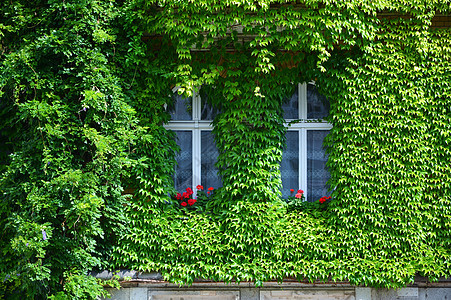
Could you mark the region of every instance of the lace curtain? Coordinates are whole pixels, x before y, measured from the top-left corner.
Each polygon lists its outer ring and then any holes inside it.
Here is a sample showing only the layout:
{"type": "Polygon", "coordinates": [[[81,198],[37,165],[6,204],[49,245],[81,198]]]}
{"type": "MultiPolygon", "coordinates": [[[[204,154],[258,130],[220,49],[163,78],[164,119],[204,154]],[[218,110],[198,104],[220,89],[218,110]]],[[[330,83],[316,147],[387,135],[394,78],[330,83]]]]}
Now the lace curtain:
{"type": "Polygon", "coordinates": [[[178,121],[192,120],[192,116],[193,102],[191,97],[187,98],[183,98],[182,95],[174,94],[173,94],[172,98],[173,102],[169,107],[169,112],[171,116],[171,120],[178,121]]]}
{"type": "Polygon", "coordinates": [[[177,165],[175,169],[174,178],[175,188],[180,191],[192,186],[192,131],[176,131],[176,141],[177,145],[181,148],[180,152],[176,156],[177,165]]]}
{"type": "Polygon", "coordinates": [[[323,119],[329,115],[330,104],[327,98],[322,95],[318,93],[316,86],[312,84],[307,84],[307,119],[323,119]]]}
{"type": "Polygon", "coordinates": [[[214,166],[218,158],[218,151],[216,147],[213,135],[211,131],[201,131],[201,154],[202,152],[201,161],[201,182],[204,188],[212,187],[217,188],[222,186],[222,182],[218,173],[218,169],[214,166]]]}
{"type": "Polygon", "coordinates": [[[308,130],[307,133],[307,197],[309,201],[315,201],[324,196],[329,196],[328,189],[326,185],[327,180],[330,178],[330,174],[326,167],[327,157],[325,148],[323,146],[324,139],[329,132],[328,130],[308,130]]]}
{"type": "Polygon", "coordinates": [[[296,192],[299,188],[299,131],[288,131],[286,134],[286,146],[283,151],[282,160],[280,169],[281,173],[282,185],[282,194],[283,198],[289,197],[290,193],[290,189],[294,189],[296,192]]]}

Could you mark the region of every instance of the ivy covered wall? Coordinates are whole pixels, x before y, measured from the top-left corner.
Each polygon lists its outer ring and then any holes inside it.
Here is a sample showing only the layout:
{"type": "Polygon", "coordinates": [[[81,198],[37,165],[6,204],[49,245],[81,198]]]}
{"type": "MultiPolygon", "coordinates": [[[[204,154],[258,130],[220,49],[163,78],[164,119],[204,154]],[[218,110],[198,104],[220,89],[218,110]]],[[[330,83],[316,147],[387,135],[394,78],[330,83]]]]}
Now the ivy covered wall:
{"type": "MultiPolygon", "coordinates": [[[[413,31],[415,22],[402,20],[382,21],[382,26],[388,34],[378,35],[378,42],[368,47],[357,57],[346,56],[346,70],[329,72],[342,84],[340,95],[336,95],[332,115],[334,127],[331,134],[329,163],[337,201],[331,203],[331,221],[340,239],[339,247],[346,250],[346,256],[364,265],[366,271],[356,276],[367,283],[374,281],[383,285],[389,280],[376,274],[396,274],[398,280],[412,280],[413,274],[417,272],[432,279],[445,274],[449,268],[449,228],[450,224],[449,171],[442,168],[449,165],[450,126],[448,121],[450,93],[449,82],[450,61],[448,57],[450,49],[442,37],[449,36],[449,31],[437,33],[424,30],[413,31]]],[[[330,83],[335,80],[324,79],[330,83]]]]}
{"type": "Polygon", "coordinates": [[[88,276],[89,270],[121,268],[161,272],[167,280],[185,285],[200,277],[220,281],[253,281],[258,285],[292,276],[300,280],[347,280],[356,285],[402,287],[418,274],[434,279],[450,275],[450,176],[451,32],[449,24],[432,23],[437,17],[450,18],[450,1],[305,1],[299,4],[288,1],[122,1],[112,2],[88,0],[79,2],[17,1],[2,5],[1,34],[0,101],[2,153],[0,187],[0,234],[2,294],[10,298],[23,288],[29,297],[94,298],[102,292],[100,283],[88,276]],[[279,165],[286,138],[281,105],[295,83],[314,80],[320,92],[329,98],[331,109],[328,121],[333,125],[327,141],[332,199],[324,203],[301,204],[294,209],[281,199],[279,165]],[[193,211],[174,205],[173,173],[177,148],[173,133],[162,126],[170,119],[166,111],[174,85],[188,97],[197,86],[209,95],[210,104],[222,110],[213,122],[223,186],[193,211]]]}

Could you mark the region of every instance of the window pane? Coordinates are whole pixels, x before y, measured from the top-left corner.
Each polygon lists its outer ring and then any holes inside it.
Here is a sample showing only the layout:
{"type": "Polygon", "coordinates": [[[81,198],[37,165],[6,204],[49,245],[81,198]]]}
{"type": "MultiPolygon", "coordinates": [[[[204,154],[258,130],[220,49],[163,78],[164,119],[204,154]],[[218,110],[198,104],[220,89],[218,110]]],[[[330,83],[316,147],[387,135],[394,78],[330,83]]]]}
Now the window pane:
{"type": "Polygon", "coordinates": [[[208,103],[208,96],[204,94],[202,94],[201,97],[201,120],[213,120],[219,112],[219,110],[208,103]]]}
{"type": "Polygon", "coordinates": [[[294,88],[294,93],[289,98],[285,99],[282,105],[282,106],[284,113],[284,119],[299,119],[299,107],[298,103],[299,101],[297,84],[295,90],[294,88]]]}
{"type": "Polygon", "coordinates": [[[218,169],[214,166],[218,158],[218,151],[215,144],[213,135],[211,131],[202,131],[201,134],[201,184],[206,188],[212,187],[216,189],[217,188],[223,186],[218,173],[218,169]]]}
{"type": "Polygon", "coordinates": [[[192,97],[187,98],[183,98],[182,95],[175,94],[174,93],[172,97],[173,101],[173,104],[170,109],[169,112],[171,116],[171,120],[192,120],[192,109],[193,105],[192,101],[192,97]]]}
{"type": "Polygon", "coordinates": [[[307,133],[307,197],[308,201],[315,201],[324,196],[329,196],[330,194],[327,189],[326,183],[330,176],[326,166],[327,156],[323,145],[324,139],[329,132],[328,130],[308,130],[307,133]]]}
{"type": "Polygon", "coordinates": [[[285,198],[290,195],[290,189],[294,189],[296,192],[299,188],[299,131],[287,131],[286,136],[286,146],[283,151],[282,160],[280,169],[281,173],[282,185],[282,197],[285,198]]]}
{"type": "Polygon", "coordinates": [[[175,170],[175,175],[174,179],[175,187],[178,191],[180,191],[192,186],[192,131],[176,131],[176,140],[177,144],[180,148],[180,152],[176,155],[176,160],[178,164],[175,170]]]}
{"type": "Polygon", "coordinates": [[[315,85],[308,83],[307,86],[307,119],[323,119],[329,115],[329,111],[330,105],[328,99],[322,95],[318,93],[317,89],[315,85]]]}

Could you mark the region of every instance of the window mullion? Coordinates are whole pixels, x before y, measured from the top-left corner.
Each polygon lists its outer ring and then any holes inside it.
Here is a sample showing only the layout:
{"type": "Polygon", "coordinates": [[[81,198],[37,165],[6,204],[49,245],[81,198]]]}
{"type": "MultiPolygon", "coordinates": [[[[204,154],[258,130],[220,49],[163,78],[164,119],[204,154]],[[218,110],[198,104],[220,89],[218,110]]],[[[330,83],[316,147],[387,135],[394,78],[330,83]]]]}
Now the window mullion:
{"type": "Polygon", "coordinates": [[[305,121],[307,118],[307,87],[306,82],[298,85],[299,91],[298,89],[299,100],[298,98],[299,108],[299,117],[302,121],[299,123],[299,187],[304,190],[304,194],[307,199],[307,136],[307,131],[305,127],[305,121]]]}
{"type": "Polygon", "coordinates": [[[199,129],[194,129],[193,132],[193,162],[192,160],[193,166],[193,180],[192,184],[193,186],[193,190],[195,190],[195,187],[201,183],[201,130],[199,129]]]}
{"type": "Polygon", "coordinates": [[[306,119],[307,121],[307,84],[305,83],[303,83],[298,85],[298,92],[299,98],[298,102],[299,108],[299,119],[301,119],[304,123],[306,119]]]}
{"type": "Polygon", "coordinates": [[[303,191],[307,201],[307,187],[308,189],[307,182],[307,149],[307,130],[303,128],[304,129],[300,129],[299,134],[299,186],[303,191]]]}
{"type": "Polygon", "coordinates": [[[193,136],[193,155],[192,159],[193,159],[192,163],[193,169],[193,183],[192,181],[193,190],[196,191],[196,186],[201,184],[201,131],[199,127],[199,123],[201,110],[201,103],[199,95],[194,91],[193,94],[193,119],[194,123],[193,136]]]}
{"type": "Polygon", "coordinates": [[[193,113],[192,117],[195,122],[199,121],[200,120],[201,108],[200,98],[199,94],[195,91],[193,91],[193,107],[192,111],[193,113]]]}

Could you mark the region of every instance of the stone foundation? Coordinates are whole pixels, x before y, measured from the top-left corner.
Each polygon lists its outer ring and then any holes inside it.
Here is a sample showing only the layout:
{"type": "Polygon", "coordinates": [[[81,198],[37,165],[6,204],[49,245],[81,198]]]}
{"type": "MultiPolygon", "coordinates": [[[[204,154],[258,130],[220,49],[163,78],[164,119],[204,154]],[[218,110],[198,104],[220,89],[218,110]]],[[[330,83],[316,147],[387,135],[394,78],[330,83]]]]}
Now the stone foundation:
{"type": "MultiPolygon", "coordinates": [[[[285,281],[281,284],[274,282],[267,282],[258,288],[252,283],[227,284],[207,281],[197,281],[188,287],[182,287],[163,281],[159,274],[142,274],[127,271],[120,273],[120,277],[127,276],[133,279],[121,283],[121,290],[109,289],[113,300],[389,300],[393,299],[406,300],[451,300],[451,279],[443,279],[433,283],[428,282],[425,278],[417,278],[413,284],[400,289],[381,289],[365,287],[356,287],[346,282],[324,283],[318,282],[312,283],[289,280],[285,281]]],[[[105,272],[94,275],[99,278],[110,278],[112,273],[105,272]]]]}

